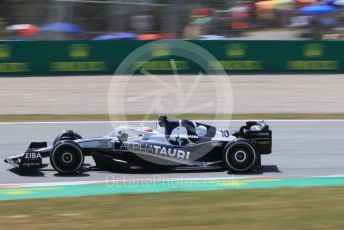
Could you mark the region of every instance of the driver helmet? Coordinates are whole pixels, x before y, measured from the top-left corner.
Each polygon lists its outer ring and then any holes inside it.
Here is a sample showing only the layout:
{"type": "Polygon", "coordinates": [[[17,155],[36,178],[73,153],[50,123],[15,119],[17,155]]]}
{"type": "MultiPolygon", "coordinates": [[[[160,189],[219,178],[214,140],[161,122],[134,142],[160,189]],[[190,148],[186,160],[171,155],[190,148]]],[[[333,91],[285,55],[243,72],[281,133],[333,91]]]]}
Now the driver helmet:
{"type": "Polygon", "coordinates": [[[196,129],[196,134],[200,137],[204,137],[205,136],[207,132],[207,128],[205,126],[201,125],[199,125],[196,129]]]}

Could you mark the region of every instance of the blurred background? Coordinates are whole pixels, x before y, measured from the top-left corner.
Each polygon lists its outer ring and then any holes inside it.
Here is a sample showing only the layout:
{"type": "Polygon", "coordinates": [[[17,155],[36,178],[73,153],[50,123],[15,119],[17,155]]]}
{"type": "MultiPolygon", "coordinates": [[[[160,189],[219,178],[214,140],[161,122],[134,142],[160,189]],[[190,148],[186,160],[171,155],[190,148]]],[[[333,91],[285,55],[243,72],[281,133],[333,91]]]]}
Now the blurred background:
{"type": "Polygon", "coordinates": [[[237,39],[262,39],[266,40],[273,39],[328,39],[335,40],[344,38],[344,0],[254,0],[246,1],[224,0],[30,0],[0,0],[0,40],[123,40],[152,40],[168,38],[199,39],[204,40],[237,39]]]}

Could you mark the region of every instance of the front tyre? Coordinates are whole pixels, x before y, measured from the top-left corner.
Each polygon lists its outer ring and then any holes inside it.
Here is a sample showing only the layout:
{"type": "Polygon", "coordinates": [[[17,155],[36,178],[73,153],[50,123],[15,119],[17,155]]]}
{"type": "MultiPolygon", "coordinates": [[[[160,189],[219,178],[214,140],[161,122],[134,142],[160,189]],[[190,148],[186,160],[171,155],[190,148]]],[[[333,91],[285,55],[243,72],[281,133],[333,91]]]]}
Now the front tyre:
{"type": "Polygon", "coordinates": [[[51,164],[56,171],[62,174],[73,174],[80,170],[84,162],[84,156],[79,146],[71,142],[61,142],[56,145],[53,149],[50,156],[50,160],[51,164]]]}
{"type": "Polygon", "coordinates": [[[228,143],[224,149],[223,156],[224,162],[227,169],[231,171],[238,172],[245,172],[250,170],[255,164],[257,159],[257,155],[252,145],[247,142],[243,141],[237,141],[233,143],[228,143]]]}
{"type": "Polygon", "coordinates": [[[73,140],[82,139],[81,135],[80,135],[77,133],[71,130],[65,130],[57,136],[53,142],[53,146],[59,142],[62,141],[69,140],[73,140]]]}

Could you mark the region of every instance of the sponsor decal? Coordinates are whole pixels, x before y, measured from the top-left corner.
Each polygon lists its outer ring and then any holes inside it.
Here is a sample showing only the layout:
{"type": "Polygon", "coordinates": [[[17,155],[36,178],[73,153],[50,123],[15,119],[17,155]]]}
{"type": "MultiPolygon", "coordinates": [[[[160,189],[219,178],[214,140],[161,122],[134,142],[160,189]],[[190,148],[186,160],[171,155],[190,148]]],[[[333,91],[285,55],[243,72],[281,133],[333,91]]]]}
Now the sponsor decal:
{"type": "Polygon", "coordinates": [[[221,142],[213,142],[212,145],[212,147],[222,147],[223,143],[221,142]]]}
{"type": "Polygon", "coordinates": [[[299,60],[295,61],[288,61],[287,64],[287,69],[294,70],[335,70],[340,68],[339,63],[340,62],[333,60],[332,62],[331,60],[327,61],[302,61],[299,60]]]}
{"type": "Polygon", "coordinates": [[[258,70],[263,69],[263,62],[261,61],[249,60],[245,61],[241,60],[235,61],[227,61],[221,60],[223,61],[213,61],[209,62],[209,67],[216,69],[220,69],[222,68],[226,70],[258,70]]]}
{"type": "Polygon", "coordinates": [[[170,56],[172,55],[172,50],[170,49],[172,49],[169,45],[168,43],[156,43],[158,44],[154,44],[153,47],[152,53],[152,57],[155,57],[170,56]]]}
{"type": "Polygon", "coordinates": [[[7,59],[11,57],[11,55],[12,47],[7,45],[0,45],[0,59],[7,59]]]}
{"type": "Polygon", "coordinates": [[[41,162],[25,162],[21,165],[28,167],[36,166],[40,166],[41,164],[41,162]]]}
{"type": "MultiPolygon", "coordinates": [[[[174,67],[172,66],[170,61],[162,61],[155,60],[151,61],[138,61],[134,63],[134,69],[141,70],[145,70],[150,71],[148,70],[155,71],[172,71],[174,67]]],[[[174,61],[176,69],[179,70],[188,70],[190,69],[189,62],[187,61],[174,61]]]]}
{"type": "Polygon", "coordinates": [[[111,148],[112,146],[112,145],[109,141],[105,140],[85,140],[87,141],[83,141],[79,142],[79,145],[84,148],[111,148]]]}
{"type": "Polygon", "coordinates": [[[179,159],[188,160],[189,160],[190,156],[190,152],[179,149],[164,146],[153,144],[145,143],[141,143],[123,142],[120,148],[120,150],[129,150],[134,152],[138,152],[154,154],[162,156],[165,156],[179,159]]]}
{"type": "Polygon", "coordinates": [[[262,136],[268,136],[271,134],[267,132],[264,132],[266,133],[260,132],[258,133],[257,134],[257,135],[262,136]]]}
{"type": "Polygon", "coordinates": [[[108,69],[105,62],[102,62],[92,61],[90,62],[55,62],[51,63],[51,70],[57,72],[66,72],[64,71],[71,72],[78,72],[97,71],[101,71],[106,70],[108,69]]]}
{"type": "Polygon", "coordinates": [[[51,71],[58,72],[84,72],[103,71],[108,70],[108,68],[106,62],[102,61],[97,61],[93,60],[87,61],[83,60],[81,61],[77,61],[77,59],[87,59],[92,58],[91,53],[91,46],[90,46],[86,44],[74,44],[69,46],[68,46],[66,50],[70,59],[74,59],[73,61],[69,61],[55,62],[50,63],[50,67],[51,71]]]}
{"type": "Polygon", "coordinates": [[[246,54],[246,49],[247,49],[245,45],[240,43],[236,43],[238,44],[230,44],[226,46],[226,56],[232,58],[241,58],[245,56],[246,54]]]}
{"type": "Polygon", "coordinates": [[[338,60],[319,60],[320,58],[324,58],[325,48],[322,44],[313,43],[315,44],[307,44],[302,47],[302,49],[303,55],[305,59],[318,59],[318,60],[292,60],[287,62],[286,65],[287,69],[292,70],[336,70],[340,69],[340,64],[338,60]]]}
{"type": "Polygon", "coordinates": [[[323,45],[319,44],[307,44],[303,46],[303,55],[306,57],[311,58],[320,57],[322,56],[324,52],[324,48],[323,45]]]}
{"type": "Polygon", "coordinates": [[[188,134],[188,132],[186,128],[182,126],[179,126],[172,130],[172,131],[170,135],[166,135],[167,141],[168,139],[170,143],[176,145],[185,145],[190,143],[190,139],[192,141],[198,140],[200,136],[196,135],[188,134]]]}
{"type": "Polygon", "coordinates": [[[177,134],[179,133],[175,134],[171,134],[170,137],[171,139],[182,138],[195,138],[195,139],[200,137],[196,135],[181,134],[177,134]]]}
{"type": "Polygon", "coordinates": [[[72,44],[74,45],[70,45],[68,49],[69,51],[69,56],[72,58],[86,58],[90,56],[90,46],[85,44],[72,44]]]}
{"type": "Polygon", "coordinates": [[[27,159],[33,159],[42,158],[41,154],[40,153],[32,152],[27,152],[25,153],[24,154],[24,158],[27,159]]]}
{"type": "Polygon", "coordinates": [[[0,45],[0,60],[4,62],[0,63],[0,73],[5,73],[28,72],[29,70],[29,63],[25,62],[9,62],[10,58],[12,58],[12,47],[8,45],[0,45]]]}
{"type": "Polygon", "coordinates": [[[27,63],[21,62],[23,63],[0,63],[0,72],[3,73],[9,73],[24,72],[28,72],[29,70],[28,63],[27,63]]]}
{"type": "Polygon", "coordinates": [[[109,142],[107,141],[99,141],[97,147],[98,148],[108,148],[109,146],[109,142]]]}
{"type": "MultiPolygon", "coordinates": [[[[217,62],[216,61],[212,62],[209,63],[209,66],[214,68],[217,69],[222,68],[226,70],[258,70],[263,69],[263,62],[258,60],[221,60],[217,62]]],[[[237,43],[233,44],[227,44],[225,47],[225,54],[227,58],[232,59],[239,59],[244,58],[247,54],[247,47],[245,44],[241,43],[237,43]]]]}

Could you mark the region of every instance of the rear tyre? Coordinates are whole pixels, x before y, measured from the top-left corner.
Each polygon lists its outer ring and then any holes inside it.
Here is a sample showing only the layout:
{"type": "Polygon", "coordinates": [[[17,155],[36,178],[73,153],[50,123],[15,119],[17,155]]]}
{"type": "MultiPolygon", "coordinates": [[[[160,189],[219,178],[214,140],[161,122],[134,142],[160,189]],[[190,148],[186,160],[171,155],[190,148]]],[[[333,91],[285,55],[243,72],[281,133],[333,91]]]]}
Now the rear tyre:
{"type": "Polygon", "coordinates": [[[50,156],[50,160],[51,164],[56,171],[62,174],[73,174],[79,171],[82,166],[84,162],[84,156],[79,146],[71,142],[63,142],[56,144],[53,149],[50,156]]]}
{"type": "Polygon", "coordinates": [[[261,155],[259,154],[257,154],[257,157],[255,165],[257,166],[261,166],[261,155]]]}
{"type": "Polygon", "coordinates": [[[243,141],[237,141],[233,143],[228,143],[224,149],[223,156],[223,158],[226,168],[231,171],[236,172],[245,172],[251,170],[254,165],[255,165],[257,159],[257,155],[252,145],[247,142],[243,141]]]}

